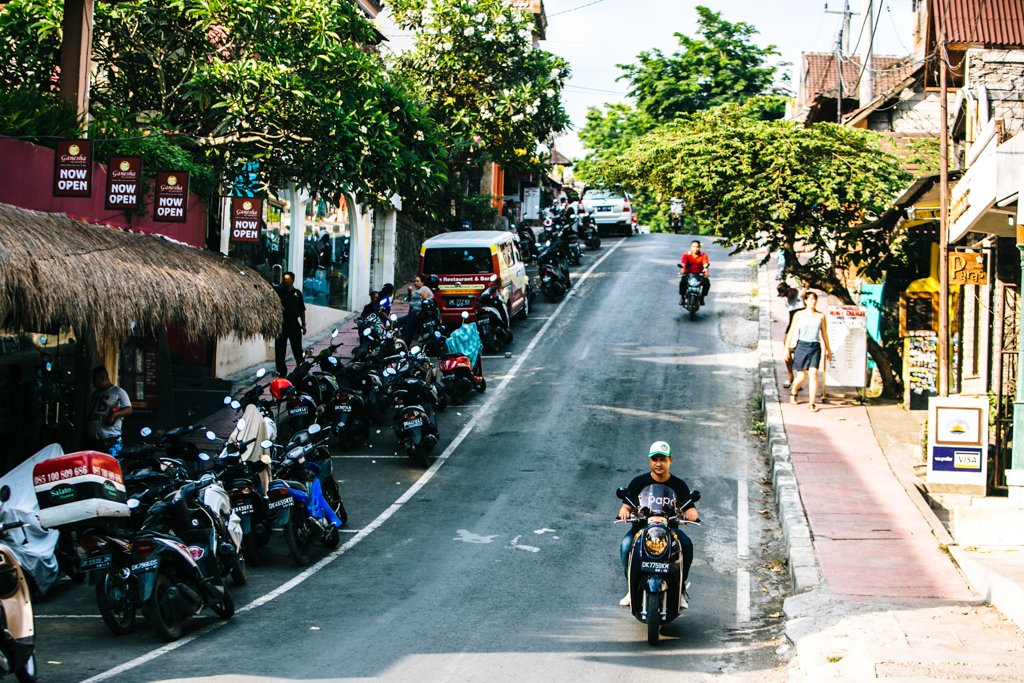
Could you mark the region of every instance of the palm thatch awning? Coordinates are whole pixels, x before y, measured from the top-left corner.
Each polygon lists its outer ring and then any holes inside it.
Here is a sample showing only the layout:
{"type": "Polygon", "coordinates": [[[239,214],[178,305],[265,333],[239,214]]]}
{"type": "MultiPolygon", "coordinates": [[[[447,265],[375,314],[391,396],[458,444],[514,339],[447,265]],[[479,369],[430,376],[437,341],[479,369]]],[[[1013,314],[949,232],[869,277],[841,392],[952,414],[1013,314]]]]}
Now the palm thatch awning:
{"type": "Polygon", "coordinates": [[[61,325],[89,331],[100,339],[124,339],[133,325],[149,332],[172,325],[190,340],[215,339],[231,333],[243,338],[276,336],[281,328],[280,301],[272,287],[255,271],[217,253],[196,249],[161,237],[90,224],[61,215],[28,210],[0,203],[0,328],[15,331],[42,331],[61,325]]]}

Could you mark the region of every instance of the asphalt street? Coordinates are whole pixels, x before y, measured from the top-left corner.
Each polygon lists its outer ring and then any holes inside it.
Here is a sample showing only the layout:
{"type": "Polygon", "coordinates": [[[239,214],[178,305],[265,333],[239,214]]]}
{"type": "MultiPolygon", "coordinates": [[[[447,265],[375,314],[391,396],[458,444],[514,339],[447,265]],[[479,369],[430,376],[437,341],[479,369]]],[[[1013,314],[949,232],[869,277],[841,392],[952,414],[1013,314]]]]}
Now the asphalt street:
{"type": "Polygon", "coordinates": [[[90,589],[65,583],[37,606],[37,649],[43,681],[282,680],[643,680],[662,673],[687,673],[691,679],[784,680],[786,667],[780,659],[781,600],[788,588],[777,524],[771,517],[765,459],[756,431],[755,381],[757,332],[756,281],[752,258],[707,244],[714,279],[708,307],[692,322],[677,302],[675,267],[690,238],[671,235],[641,235],[607,241],[572,273],[577,286],[561,305],[537,301],[528,320],[517,323],[510,356],[485,357],[488,391],[440,414],[439,458],[426,473],[409,463],[387,427],[365,449],[336,456],[335,470],[350,517],[343,547],[305,569],[292,566],[281,538],[273,539],[260,566],[250,568],[248,585],[231,590],[240,611],[228,623],[203,615],[176,644],[163,645],[141,617],[134,633],[116,638],[102,625],[90,589]],[[665,629],[660,647],[646,644],[644,627],[617,604],[625,589],[616,549],[624,526],[611,523],[619,505],[613,491],[647,469],[646,447],[658,438],[669,441],[675,453],[672,471],[701,492],[702,527],[687,529],[698,550],[691,574],[690,609],[665,629]]]}

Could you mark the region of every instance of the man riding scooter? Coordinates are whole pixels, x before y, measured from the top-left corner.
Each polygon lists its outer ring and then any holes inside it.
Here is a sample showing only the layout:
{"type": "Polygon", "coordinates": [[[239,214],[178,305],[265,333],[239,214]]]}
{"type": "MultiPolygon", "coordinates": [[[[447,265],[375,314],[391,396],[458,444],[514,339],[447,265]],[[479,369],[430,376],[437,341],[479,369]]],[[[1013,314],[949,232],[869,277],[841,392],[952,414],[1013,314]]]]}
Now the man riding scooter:
{"type": "Polygon", "coordinates": [[[701,250],[701,241],[695,240],[691,242],[689,251],[683,254],[680,261],[680,273],[681,278],[679,286],[680,300],[679,305],[685,305],[686,274],[697,274],[701,276],[701,298],[700,305],[705,305],[705,299],[710,289],[709,269],[710,265],[707,254],[701,250]]]}

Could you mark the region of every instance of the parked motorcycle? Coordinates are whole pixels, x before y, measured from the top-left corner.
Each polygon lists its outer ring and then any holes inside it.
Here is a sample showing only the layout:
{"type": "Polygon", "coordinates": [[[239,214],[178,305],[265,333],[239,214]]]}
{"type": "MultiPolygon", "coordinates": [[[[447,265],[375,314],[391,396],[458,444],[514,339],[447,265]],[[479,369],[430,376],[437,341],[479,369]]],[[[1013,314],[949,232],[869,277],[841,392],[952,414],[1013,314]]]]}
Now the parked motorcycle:
{"type": "Polygon", "coordinates": [[[595,250],[601,247],[601,238],[592,211],[583,213],[579,220],[579,235],[586,247],[591,250],[595,250]]]}
{"type": "Polygon", "coordinates": [[[393,421],[393,429],[399,441],[415,464],[421,467],[429,467],[429,456],[438,441],[438,431],[433,406],[435,389],[419,377],[405,376],[401,368],[389,368],[384,371],[388,378],[391,401],[394,408],[393,421]]]}
{"type": "Polygon", "coordinates": [[[682,302],[684,307],[689,313],[689,317],[691,321],[697,319],[697,313],[701,307],[702,303],[703,285],[703,278],[700,274],[692,273],[685,273],[682,277],[681,288],[684,292],[682,296],[682,302]]]}
{"type": "MultiPolygon", "coordinates": [[[[28,583],[16,557],[6,545],[6,539],[11,531],[24,525],[20,520],[0,524],[0,628],[0,678],[12,672],[19,682],[31,683],[37,680],[34,629],[34,616],[28,583]]],[[[4,484],[0,489],[0,507],[11,498],[11,489],[4,484]]]]}
{"type": "Polygon", "coordinates": [[[559,256],[555,246],[548,240],[537,254],[538,270],[541,283],[540,289],[542,294],[551,302],[560,301],[566,294],[571,281],[567,275],[563,275],[562,271],[559,267],[559,256]]]}
{"type": "Polygon", "coordinates": [[[510,319],[508,307],[503,299],[499,296],[496,284],[498,279],[497,275],[491,274],[489,285],[478,296],[475,303],[475,317],[479,333],[485,349],[489,351],[497,351],[513,340],[513,334],[510,328],[510,319]]]}
{"type": "Polygon", "coordinates": [[[634,539],[627,566],[627,579],[629,588],[631,613],[637,620],[647,624],[647,637],[649,645],[655,645],[659,642],[661,626],[671,623],[686,608],[682,548],[674,531],[680,523],[700,524],[684,520],[682,510],[700,500],[700,491],[692,491],[690,500],[680,503],[671,487],[655,483],[643,489],[636,501],[630,500],[626,488],[619,488],[616,493],[621,500],[630,504],[636,512],[633,517],[624,521],[640,527],[634,539]]]}
{"type": "Polygon", "coordinates": [[[483,393],[487,388],[482,365],[482,343],[475,325],[468,322],[468,312],[462,312],[463,325],[453,332],[450,343],[446,343],[446,351],[440,358],[442,377],[446,393],[451,401],[457,403],[463,402],[472,390],[483,393]],[[459,342],[465,342],[470,345],[464,337],[468,335],[472,347],[476,350],[474,363],[466,354],[470,352],[459,351],[460,346],[459,342]],[[452,347],[449,352],[448,347],[452,347]]]}
{"type": "Polygon", "coordinates": [[[282,451],[274,472],[277,479],[271,481],[268,490],[271,509],[279,511],[276,523],[282,526],[289,552],[296,564],[303,566],[311,562],[311,544],[317,540],[332,549],[340,546],[340,529],[347,521],[347,515],[333,471],[331,456],[326,446],[326,438],[314,439],[321,432],[320,425],[314,424],[304,431],[297,433],[282,451]],[[291,504],[280,502],[290,498],[291,504]]]}

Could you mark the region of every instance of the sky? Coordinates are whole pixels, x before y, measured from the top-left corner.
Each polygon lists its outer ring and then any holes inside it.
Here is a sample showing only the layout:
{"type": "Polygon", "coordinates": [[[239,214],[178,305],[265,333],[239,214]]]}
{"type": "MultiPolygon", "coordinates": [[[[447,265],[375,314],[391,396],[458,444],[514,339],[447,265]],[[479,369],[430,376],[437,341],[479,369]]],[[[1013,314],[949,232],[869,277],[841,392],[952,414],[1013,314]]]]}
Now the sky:
{"type": "MultiPolygon", "coordinates": [[[[843,0],[648,0],[543,0],[548,19],[547,38],[540,46],[569,60],[573,75],[563,91],[564,104],[576,130],[583,126],[587,109],[607,102],[626,101],[627,82],[615,80],[623,73],[615,64],[631,63],[639,52],[657,47],[669,55],[679,46],[674,32],[696,37],[696,5],[701,4],[721,13],[723,18],[731,22],[746,21],[759,31],[752,41],[759,46],[774,44],[782,55],[777,60],[799,65],[801,52],[829,52],[833,51],[842,20],[843,0]]],[[[880,5],[875,42],[875,55],[905,55],[911,52],[911,0],[876,0],[880,5]]],[[[573,132],[556,140],[557,150],[571,158],[583,156],[583,149],[573,132]]],[[[863,21],[863,13],[851,18],[852,48],[863,21]]],[[[851,11],[861,13],[864,0],[850,0],[851,11]]]]}

